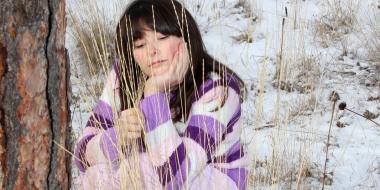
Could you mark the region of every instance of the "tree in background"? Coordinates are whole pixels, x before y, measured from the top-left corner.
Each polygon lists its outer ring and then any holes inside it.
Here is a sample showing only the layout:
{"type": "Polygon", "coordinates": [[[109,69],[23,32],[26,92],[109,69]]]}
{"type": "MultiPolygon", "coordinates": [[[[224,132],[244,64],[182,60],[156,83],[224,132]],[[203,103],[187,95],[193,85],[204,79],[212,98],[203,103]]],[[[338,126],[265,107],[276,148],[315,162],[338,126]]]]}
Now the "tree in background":
{"type": "Polygon", "coordinates": [[[66,27],[65,8],[65,0],[50,0],[46,1],[32,0],[0,0],[0,164],[0,189],[69,189],[70,183],[71,157],[65,152],[64,148],[71,150],[71,132],[69,106],[69,65],[65,49],[65,31],[66,27]]]}

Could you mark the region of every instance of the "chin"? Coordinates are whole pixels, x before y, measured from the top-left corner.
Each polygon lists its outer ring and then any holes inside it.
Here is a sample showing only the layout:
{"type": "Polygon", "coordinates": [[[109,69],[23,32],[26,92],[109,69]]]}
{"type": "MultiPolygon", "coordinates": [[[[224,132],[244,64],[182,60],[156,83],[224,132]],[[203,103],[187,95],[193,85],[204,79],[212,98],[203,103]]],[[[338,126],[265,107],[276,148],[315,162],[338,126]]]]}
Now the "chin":
{"type": "Polygon", "coordinates": [[[150,76],[159,76],[165,74],[165,73],[167,69],[161,68],[162,69],[157,69],[157,70],[150,73],[150,76]]]}

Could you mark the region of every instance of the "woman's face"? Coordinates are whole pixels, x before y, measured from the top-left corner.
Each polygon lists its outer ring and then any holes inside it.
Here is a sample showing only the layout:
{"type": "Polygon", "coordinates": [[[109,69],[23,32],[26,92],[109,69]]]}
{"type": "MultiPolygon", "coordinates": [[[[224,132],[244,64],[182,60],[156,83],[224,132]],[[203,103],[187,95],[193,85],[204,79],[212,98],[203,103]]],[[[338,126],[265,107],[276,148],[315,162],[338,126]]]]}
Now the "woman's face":
{"type": "Polygon", "coordinates": [[[133,55],[135,60],[143,72],[149,77],[162,75],[164,73],[168,70],[171,63],[173,63],[174,57],[178,50],[181,43],[183,43],[183,38],[171,35],[164,35],[158,32],[155,32],[151,30],[145,30],[141,39],[135,40],[133,46],[134,46],[133,55]]]}

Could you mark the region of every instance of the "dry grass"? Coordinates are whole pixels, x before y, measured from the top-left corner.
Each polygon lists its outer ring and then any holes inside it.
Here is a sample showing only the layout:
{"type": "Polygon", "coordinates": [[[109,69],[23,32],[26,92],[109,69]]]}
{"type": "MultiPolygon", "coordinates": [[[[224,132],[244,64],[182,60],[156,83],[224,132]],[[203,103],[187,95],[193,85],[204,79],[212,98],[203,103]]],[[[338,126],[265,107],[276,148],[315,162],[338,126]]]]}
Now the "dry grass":
{"type": "Polygon", "coordinates": [[[310,127],[305,118],[313,114],[318,101],[315,94],[315,90],[318,85],[322,73],[319,61],[319,57],[311,55],[305,50],[305,31],[306,21],[302,19],[303,11],[296,3],[295,7],[288,9],[288,15],[294,15],[294,17],[287,16],[283,18],[277,41],[277,55],[275,63],[276,70],[273,76],[272,83],[276,90],[275,107],[269,123],[273,123],[273,127],[270,141],[271,145],[270,150],[272,150],[269,158],[264,161],[265,165],[258,168],[252,167],[250,180],[254,187],[259,187],[266,186],[273,189],[301,189],[316,188],[309,181],[318,181],[320,176],[313,168],[321,166],[316,166],[311,161],[312,154],[311,147],[316,143],[315,134],[310,127]]]}
{"type": "Polygon", "coordinates": [[[314,31],[316,40],[320,42],[323,47],[328,47],[333,43],[337,41],[341,41],[345,35],[353,31],[355,25],[357,21],[357,10],[360,1],[354,0],[325,0],[326,6],[325,10],[322,10],[323,13],[320,18],[317,18],[314,24],[314,31]]]}
{"type": "Polygon", "coordinates": [[[320,64],[317,57],[313,56],[306,56],[300,58],[293,63],[287,71],[283,75],[284,79],[279,82],[275,81],[273,83],[274,87],[276,87],[287,92],[292,92],[297,91],[300,93],[312,93],[318,84],[320,77],[322,73],[320,64]]]}
{"type": "MultiPolygon", "coordinates": [[[[85,7],[81,8],[82,12],[75,12],[75,10],[68,10],[69,14],[69,18],[71,22],[74,29],[72,36],[76,39],[79,52],[79,54],[84,62],[90,75],[97,75],[101,71],[106,71],[108,67],[113,64],[115,57],[115,49],[114,45],[115,33],[113,27],[107,21],[105,17],[102,13],[101,8],[95,3],[88,3],[89,7],[85,7]]],[[[85,1],[77,1],[78,6],[84,6],[85,1]]]]}
{"type": "Polygon", "coordinates": [[[237,5],[236,3],[235,8],[242,7],[244,14],[247,18],[251,20],[256,21],[259,15],[258,16],[258,11],[256,1],[254,0],[238,0],[237,5]]]}
{"type": "Polygon", "coordinates": [[[379,70],[380,70],[380,26],[379,24],[378,28],[374,29],[375,30],[373,34],[374,34],[373,42],[371,46],[367,46],[369,47],[369,56],[370,60],[374,62],[379,70]]]}
{"type": "MultiPolygon", "coordinates": [[[[276,60],[276,71],[274,75],[272,83],[275,88],[289,92],[297,91],[301,93],[309,93],[313,92],[318,83],[321,73],[320,57],[309,52],[305,48],[305,29],[306,25],[304,20],[291,17],[284,17],[282,20],[279,43],[276,60]],[[296,23],[297,19],[299,23],[296,23]]],[[[297,12],[299,8],[296,7],[290,10],[299,13],[287,13],[290,15],[302,15],[303,13],[297,12]]]]}
{"type": "MultiPolygon", "coordinates": [[[[76,141],[82,133],[82,129],[86,124],[88,117],[87,113],[90,113],[100,96],[102,92],[105,80],[105,77],[114,61],[114,36],[112,26],[107,20],[101,8],[96,2],[90,3],[84,0],[76,0],[70,4],[72,5],[67,7],[68,24],[71,30],[68,30],[68,39],[74,45],[70,55],[71,63],[71,81],[73,89],[71,107],[72,121],[76,123],[73,126],[76,133],[72,138],[76,141]]],[[[73,189],[79,189],[83,188],[80,175],[76,167],[73,167],[72,174],[74,178],[72,183],[73,189]]],[[[111,3],[120,4],[113,0],[111,3]]]]}
{"type": "MultiPolygon", "coordinates": [[[[114,29],[117,21],[110,21],[108,18],[118,14],[118,13],[105,12],[104,7],[97,1],[90,3],[85,0],[72,0],[67,9],[68,25],[70,26],[68,31],[68,40],[71,41],[74,47],[71,51],[71,62],[72,68],[71,70],[72,74],[71,80],[74,92],[72,105],[76,111],[85,112],[89,112],[94,104],[101,95],[106,76],[109,72],[112,64],[114,64],[116,56],[114,44],[115,34],[114,29]]],[[[116,12],[120,11],[125,5],[126,1],[118,0],[110,0],[110,2],[115,8],[116,12]]]]}
{"type": "Polygon", "coordinates": [[[365,7],[364,13],[359,17],[360,21],[360,25],[358,28],[358,40],[362,43],[360,44],[366,52],[365,56],[362,58],[369,62],[368,68],[367,68],[370,73],[366,78],[370,81],[362,83],[368,86],[376,86],[380,87],[380,0],[376,3],[374,2],[367,7],[365,7]]]}
{"type": "MultiPolygon", "coordinates": [[[[377,11],[375,11],[374,15],[370,22],[368,26],[369,26],[370,34],[368,40],[365,40],[366,43],[364,44],[368,51],[368,55],[369,59],[373,62],[376,68],[378,74],[380,75],[380,7],[379,7],[377,11]]],[[[379,6],[380,6],[380,1],[379,3],[378,7],[379,6]]]]}
{"type": "Polygon", "coordinates": [[[316,165],[310,162],[311,146],[315,140],[312,133],[292,133],[288,131],[286,126],[282,126],[283,129],[274,129],[270,136],[271,151],[270,156],[263,160],[254,160],[250,172],[249,185],[254,189],[258,189],[266,187],[272,189],[303,189],[311,184],[306,183],[312,180],[317,181],[320,175],[316,165]]]}
{"type": "Polygon", "coordinates": [[[252,32],[248,30],[249,31],[242,31],[239,35],[235,36],[232,36],[232,39],[236,41],[238,43],[252,43],[253,41],[252,32]]]}
{"type": "Polygon", "coordinates": [[[315,87],[317,84],[322,73],[321,72],[321,66],[319,62],[319,58],[315,56],[308,56],[307,54],[307,56],[299,58],[291,70],[288,70],[289,73],[288,76],[292,76],[290,79],[291,83],[293,84],[295,89],[301,93],[310,93],[314,91],[315,87]]]}

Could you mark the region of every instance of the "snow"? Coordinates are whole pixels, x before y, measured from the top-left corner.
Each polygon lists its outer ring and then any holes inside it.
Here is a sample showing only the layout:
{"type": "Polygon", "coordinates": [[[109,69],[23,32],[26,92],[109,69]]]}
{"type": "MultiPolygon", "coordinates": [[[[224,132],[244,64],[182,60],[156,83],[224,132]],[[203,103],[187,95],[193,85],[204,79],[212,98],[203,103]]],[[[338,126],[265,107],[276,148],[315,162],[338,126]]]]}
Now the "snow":
{"type": "MultiPolygon", "coordinates": [[[[198,22],[209,53],[229,66],[241,76],[246,83],[248,91],[247,98],[243,106],[243,120],[244,130],[242,135],[253,164],[252,169],[255,181],[250,181],[250,189],[297,189],[297,176],[302,164],[310,173],[301,179],[299,189],[321,189],[322,185],[320,180],[323,175],[327,139],[332,111],[332,102],[328,99],[332,91],[336,91],[340,97],[338,103],[345,101],[348,108],[362,114],[367,110],[375,114],[380,114],[380,100],[369,101],[368,98],[380,96],[380,87],[371,85],[373,79],[379,76],[372,67],[373,63],[368,58],[366,49],[361,36],[370,35],[366,24],[373,14],[380,14],[380,10],[375,10],[380,2],[375,0],[362,0],[356,8],[359,18],[354,30],[345,35],[343,42],[333,42],[329,47],[323,47],[314,37],[315,23],[326,10],[326,1],[310,0],[251,0],[255,20],[248,18],[243,7],[236,7],[238,0],[187,0],[185,4],[198,22]],[[320,74],[315,83],[315,88],[310,94],[303,94],[296,90],[292,92],[277,89],[273,84],[281,46],[282,20],[285,16],[285,6],[288,12],[284,28],[283,61],[289,65],[289,79],[296,80],[296,76],[290,75],[298,72],[297,60],[303,56],[313,56],[318,63],[320,74]],[[233,38],[246,33],[252,37],[252,44],[246,41],[238,42],[233,38]],[[281,176],[274,176],[270,172],[271,167],[276,167],[281,176]],[[269,182],[257,179],[261,176],[270,176],[269,182]],[[276,118],[279,118],[279,126],[271,127],[276,118]],[[261,86],[265,93],[259,92],[261,86]],[[297,18],[295,27],[293,18],[297,18]],[[343,53],[344,47],[348,53],[343,53]]],[[[371,122],[348,111],[339,111],[336,107],[332,124],[327,166],[328,177],[332,180],[331,184],[325,185],[325,189],[380,189],[380,127],[371,122]],[[335,127],[338,121],[344,124],[343,128],[335,127]]],[[[73,96],[78,99],[76,104],[71,106],[73,127],[77,137],[88,119],[90,110],[97,99],[87,92],[86,85],[104,82],[104,78],[99,77],[88,80],[83,64],[83,60],[78,53],[78,47],[73,36],[73,29],[69,17],[66,40],[66,47],[69,51],[72,71],[72,81],[73,96]]],[[[114,1],[97,0],[95,4],[103,10],[105,20],[112,27],[128,1],[114,1]]],[[[83,1],[67,0],[67,8],[79,14],[87,14],[83,9],[90,3],[83,1]]],[[[77,176],[73,183],[73,189],[79,188],[79,180],[77,176]]],[[[79,173],[75,167],[72,171],[76,177],[79,173]]],[[[380,116],[374,120],[380,124],[380,116]]]]}

